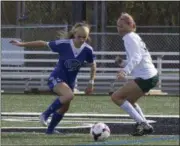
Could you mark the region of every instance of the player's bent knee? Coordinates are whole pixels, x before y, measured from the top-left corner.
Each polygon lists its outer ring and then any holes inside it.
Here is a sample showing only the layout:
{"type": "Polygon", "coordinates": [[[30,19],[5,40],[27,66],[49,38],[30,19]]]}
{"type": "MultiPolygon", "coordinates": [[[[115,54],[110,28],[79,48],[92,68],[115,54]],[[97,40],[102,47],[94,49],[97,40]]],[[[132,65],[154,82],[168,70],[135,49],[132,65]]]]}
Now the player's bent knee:
{"type": "Polygon", "coordinates": [[[113,101],[122,100],[124,99],[124,97],[116,93],[113,93],[111,96],[111,98],[113,101]]]}
{"type": "Polygon", "coordinates": [[[60,100],[62,104],[67,104],[72,101],[70,100],[73,100],[74,96],[73,92],[71,95],[71,93],[67,93],[65,94],[61,96],[60,95],[60,100]]]}
{"type": "Polygon", "coordinates": [[[70,102],[72,99],[73,101],[74,95],[69,95],[71,96],[67,96],[68,101],[70,102]]]}
{"type": "Polygon", "coordinates": [[[69,94],[65,95],[66,101],[69,102],[72,100],[73,100],[74,96],[73,92],[72,94],[69,94]]]}
{"type": "Polygon", "coordinates": [[[111,99],[115,104],[120,105],[123,103],[126,98],[126,97],[116,93],[114,93],[111,95],[111,99]]]}
{"type": "Polygon", "coordinates": [[[111,100],[114,102],[116,102],[118,100],[117,96],[113,93],[111,96],[111,100]]]}

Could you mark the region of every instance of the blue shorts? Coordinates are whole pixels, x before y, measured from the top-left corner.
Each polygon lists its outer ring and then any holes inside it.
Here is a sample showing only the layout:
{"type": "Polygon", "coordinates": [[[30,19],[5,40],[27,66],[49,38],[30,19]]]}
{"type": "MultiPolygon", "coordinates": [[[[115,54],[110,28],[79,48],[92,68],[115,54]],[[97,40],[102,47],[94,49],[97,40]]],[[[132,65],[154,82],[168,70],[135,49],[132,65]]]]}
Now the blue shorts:
{"type": "Polygon", "coordinates": [[[48,85],[51,91],[52,90],[53,92],[53,88],[59,83],[62,83],[63,82],[67,84],[72,90],[73,91],[74,90],[75,82],[69,83],[68,82],[66,79],[64,79],[57,77],[49,77],[48,81],[48,85]]]}

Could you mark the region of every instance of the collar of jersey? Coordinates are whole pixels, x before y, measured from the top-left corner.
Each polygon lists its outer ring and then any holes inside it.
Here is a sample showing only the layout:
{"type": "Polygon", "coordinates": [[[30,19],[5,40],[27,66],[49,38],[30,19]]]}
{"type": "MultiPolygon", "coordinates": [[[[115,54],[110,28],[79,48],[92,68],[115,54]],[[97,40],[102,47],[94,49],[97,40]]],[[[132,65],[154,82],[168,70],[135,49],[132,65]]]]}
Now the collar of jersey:
{"type": "Polygon", "coordinates": [[[84,47],[85,43],[82,44],[80,48],[76,48],[73,42],[73,39],[70,40],[71,47],[75,50],[82,50],[84,47]]]}
{"type": "Polygon", "coordinates": [[[72,50],[75,57],[77,57],[80,53],[84,47],[85,43],[82,44],[80,48],[77,48],[74,46],[73,39],[70,40],[70,43],[72,48],[72,50]],[[75,52],[77,52],[75,53],[75,52]],[[76,54],[77,53],[77,54],[76,54]]]}

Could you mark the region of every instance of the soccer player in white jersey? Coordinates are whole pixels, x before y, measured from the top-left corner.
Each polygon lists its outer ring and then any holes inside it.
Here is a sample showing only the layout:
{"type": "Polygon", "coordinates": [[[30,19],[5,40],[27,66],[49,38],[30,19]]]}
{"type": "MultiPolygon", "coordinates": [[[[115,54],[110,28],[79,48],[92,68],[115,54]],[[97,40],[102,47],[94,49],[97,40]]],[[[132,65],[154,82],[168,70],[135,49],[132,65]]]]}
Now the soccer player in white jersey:
{"type": "Polygon", "coordinates": [[[84,23],[76,23],[72,28],[67,35],[65,33],[65,39],[60,39],[53,41],[48,42],[44,41],[21,42],[15,40],[9,41],[14,45],[22,47],[48,47],[54,52],[58,52],[59,56],[58,62],[54,69],[50,75],[48,81],[48,86],[53,92],[57,94],[57,97],[52,103],[40,116],[40,121],[44,126],[48,126],[46,134],[50,134],[57,133],[57,129],[56,131],[55,128],[62,119],[63,119],[64,115],[68,110],[71,102],[74,97],[73,90],[75,85],[75,81],[78,73],[85,61],[91,65],[90,80],[86,89],[84,93],[90,94],[93,90],[94,78],[95,80],[96,66],[95,57],[93,52],[93,48],[88,44],[90,28],[88,24],[84,23]],[[52,117],[51,122],[47,125],[47,120],[52,113],[52,117]]]}
{"type": "Polygon", "coordinates": [[[112,101],[117,105],[119,106],[126,112],[136,121],[137,125],[136,126],[136,130],[131,134],[134,136],[141,136],[147,134],[149,134],[153,132],[153,128],[147,121],[139,105],[136,103],[139,98],[143,96],[147,92],[154,87],[155,87],[158,81],[158,72],[154,65],[153,65],[151,57],[147,49],[145,44],[141,38],[137,33],[135,33],[136,29],[136,25],[132,17],[132,16],[127,13],[122,13],[118,19],[117,22],[117,29],[120,35],[121,35],[124,42],[125,49],[126,55],[126,62],[121,60],[119,73],[117,75],[117,79],[121,80],[125,79],[127,75],[131,74],[134,78],[133,80],[128,82],[121,88],[114,92],[111,96],[112,101]]]}

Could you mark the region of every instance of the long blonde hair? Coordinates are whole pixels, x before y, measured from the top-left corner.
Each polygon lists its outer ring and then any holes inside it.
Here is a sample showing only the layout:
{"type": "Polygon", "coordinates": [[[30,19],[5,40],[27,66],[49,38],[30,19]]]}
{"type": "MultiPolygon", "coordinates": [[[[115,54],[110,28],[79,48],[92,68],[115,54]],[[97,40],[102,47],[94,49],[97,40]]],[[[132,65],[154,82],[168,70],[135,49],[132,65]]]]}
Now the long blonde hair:
{"type": "MultiPolygon", "coordinates": [[[[74,34],[76,33],[77,28],[82,27],[87,27],[89,30],[90,33],[90,25],[85,22],[79,22],[77,23],[72,27],[70,31],[66,32],[67,31],[58,31],[58,35],[57,38],[64,39],[73,39],[74,38],[74,34]]],[[[88,33],[88,37],[86,41],[88,43],[92,42],[91,41],[91,39],[88,33]]]]}

